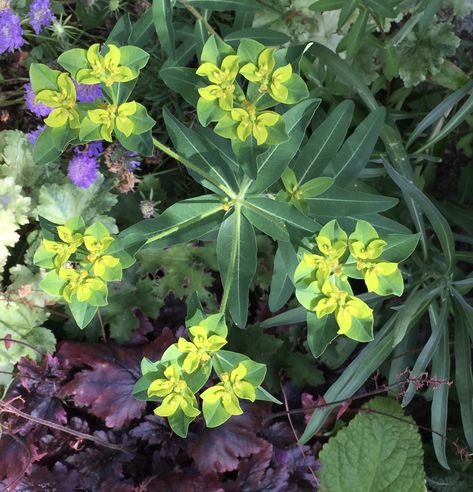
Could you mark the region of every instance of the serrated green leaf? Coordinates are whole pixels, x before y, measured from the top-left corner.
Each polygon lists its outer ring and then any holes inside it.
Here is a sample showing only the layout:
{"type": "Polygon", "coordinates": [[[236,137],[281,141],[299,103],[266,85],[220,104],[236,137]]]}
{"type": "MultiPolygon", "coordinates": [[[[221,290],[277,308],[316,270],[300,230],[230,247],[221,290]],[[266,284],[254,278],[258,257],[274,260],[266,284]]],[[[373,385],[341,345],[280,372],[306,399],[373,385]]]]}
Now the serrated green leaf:
{"type": "Polygon", "coordinates": [[[352,421],[325,444],[319,456],[322,466],[320,473],[320,490],[334,492],[377,492],[381,491],[388,492],[408,491],[413,492],[425,492],[426,488],[423,466],[423,450],[420,435],[412,418],[404,415],[399,403],[391,398],[377,397],[366,403],[352,421]]]}

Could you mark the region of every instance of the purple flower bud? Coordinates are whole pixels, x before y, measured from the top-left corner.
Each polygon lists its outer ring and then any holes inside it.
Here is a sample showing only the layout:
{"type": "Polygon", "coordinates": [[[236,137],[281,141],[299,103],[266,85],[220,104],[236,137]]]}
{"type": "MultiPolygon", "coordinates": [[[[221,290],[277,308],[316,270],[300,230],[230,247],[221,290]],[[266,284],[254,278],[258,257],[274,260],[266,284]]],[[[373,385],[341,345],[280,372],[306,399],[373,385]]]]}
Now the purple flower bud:
{"type": "Polygon", "coordinates": [[[23,30],[22,30],[20,17],[13,13],[11,10],[8,9],[0,12],[0,54],[8,51],[12,52],[16,49],[18,49],[26,42],[23,38],[23,30]]]}
{"type": "Polygon", "coordinates": [[[27,83],[24,87],[25,91],[25,104],[27,109],[34,114],[39,117],[45,117],[49,115],[53,109],[40,102],[35,104],[35,95],[33,91],[31,83],[27,83]]]}
{"type": "Polygon", "coordinates": [[[98,164],[97,159],[84,153],[80,153],[71,159],[68,166],[68,176],[72,183],[81,188],[88,188],[98,179],[98,164]]]}
{"type": "Polygon", "coordinates": [[[103,96],[101,88],[99,84],[94,84],[90,85],[84,84],[79,84],[74,82],[76,89],[76,93],[77,101],[81,103],[87,103],[94,102],[98,99],[103,99],[103,96]]]}
{"type": "Polygon", "coordinates": [[[34,0],[31,4],[29,12],[29,22],[33,29],[36,34],[39,34],[43,27],[50,25],[53,19],[53,13],[51,7],[50,0],[34,0]]]}

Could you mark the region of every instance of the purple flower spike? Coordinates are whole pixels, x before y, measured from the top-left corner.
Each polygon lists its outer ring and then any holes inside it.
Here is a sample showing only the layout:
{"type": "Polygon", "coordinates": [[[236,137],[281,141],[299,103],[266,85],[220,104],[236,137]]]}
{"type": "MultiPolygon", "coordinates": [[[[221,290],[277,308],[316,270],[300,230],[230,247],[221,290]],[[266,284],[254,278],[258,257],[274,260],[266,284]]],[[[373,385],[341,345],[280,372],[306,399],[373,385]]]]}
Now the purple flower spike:
{"type": "Polygon", "coordinates": [[[35,103],[35,95],[32,88],[31,83],[27,83],[24,87],[25,91],[25,104],[27,109],[34,114],[39,117],[45,117],[49,115],[53,109],[40,102],[41,103],[35,103]]]}
{"type": "Polygon", "coordinates": [[[22,30],[20,17],[13,13],[11,10],[8,9],[0,12],[0,54],[1,54],[7,51],[13,52],[15,49],[19,49],[25,42],[23,38],[23,30],[22,30]]]}
{"type": "Polygon", "coordinates": [[[34,145],[39,137],[46,127],[46,125],[38,125],[36,129],[31,131],[27,134],[27,138],[30,144],[34,145]]]}
{"type": "Polygon", "coordinates": [[[98,99],[103,99],[103,96],[101,88],[99,84],[92,85],[80,84],[74,82],[76,90],[77,101],[81,103],[89,103],[94,102],[98,99]]]}
{"type": "Polygon", "coordinates": [[[53,13],[51,9],[51,5],[50,0],[34,0],[31,4],[29,12],[29,22],[33,29],[36,34],[39,34],[43,27],[50,25],[53,19],[53,13]]]}
{"type": "Polygon", "coordinates": [[[70,159],[68,167],[68,176],[74,185],[81,188],[88,188],[98,179],[98,163],[96,157],[91,157],[85,153],[81,153],[70,159]]]}

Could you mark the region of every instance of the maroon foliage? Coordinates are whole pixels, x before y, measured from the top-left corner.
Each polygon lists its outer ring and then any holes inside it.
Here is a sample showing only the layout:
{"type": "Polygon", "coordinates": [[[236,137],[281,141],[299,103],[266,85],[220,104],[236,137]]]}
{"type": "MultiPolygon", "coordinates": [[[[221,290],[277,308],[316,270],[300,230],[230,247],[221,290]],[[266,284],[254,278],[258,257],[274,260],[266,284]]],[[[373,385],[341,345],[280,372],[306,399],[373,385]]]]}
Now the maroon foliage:
{"type": "Polygon", "coordinates": [[[66,342],[61,345],[58,354],[63,360],[67,360],[74,367],[85,365],[91,368],[80,370],[71,381],[61,388],[62,396],[73,396],[75,404],[81,407],[87,407],[96,416],[104,420],[106,425],[111,428],[120,427],[131,420],[142,416],[146,403],[136,400],[132,395],[133,386],[141,375],[140,370],[141,359],[145,356],[153,360],[159,359],[166,348],[176,340],[170,330],[165,328],[157,339],[145,346],[127,348],[114,345],[66,342]]]}

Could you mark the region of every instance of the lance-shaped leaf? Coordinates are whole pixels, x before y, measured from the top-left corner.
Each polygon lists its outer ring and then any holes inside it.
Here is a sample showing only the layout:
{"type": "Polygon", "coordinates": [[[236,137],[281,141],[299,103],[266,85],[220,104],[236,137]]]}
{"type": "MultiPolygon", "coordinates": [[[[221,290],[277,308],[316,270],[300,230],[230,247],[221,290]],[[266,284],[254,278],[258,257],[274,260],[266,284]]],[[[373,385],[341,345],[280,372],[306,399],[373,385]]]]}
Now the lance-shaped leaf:
{"type": "Polygon", "coordinates": [[[173,11],[172,0],[153,0],[152,8],[154,24],[159,41],[164,50],[169,57],[174,58],[175,56],[175,35],[172,21],[173,11]]]}
{"type": "Polygon", "coordinates": [[[273,273],[271,282],[270,293],[268,301],[270,310],[274,312],[282,308],[289,299],[294,291],[293,276],[298,263],[298,259],[294,248],[290,242],[279,241],[274,260],[273,273]]]}
{"type": "Polygon", "coordinates": [[[164,211],[160,216],[142,221],[124,230],[120,235],[126,249],[135,252],[146,243],[151,247],[159,249],[175,244],[199,238],[217,227],[221,221],[224,214],[222,203],[216,195],[203,195],[176,203],[164,211]]]}
{"type": "Polygon", "coordinates": [[[248,315],[248,302],[250,284],[256,271],[257,259],[257,249],[255,233],[251,224],[241,212],[240,208],[236,207],[235,211],[225,219],[220,228],[217,240],[217,256],[219,269],[224,289],[222,305],[227,307],[235,324],[241,328],[245,327],[248,315]]]}
{"type": "Polygon", "coordinates": [[[292,205],[265,197],[249,197],[243,204],[243,212],[252,223],[258,228],[275,239],[280,240],[288,240],[286,226],[292,226],[307,231],[307,235],[320,229],[321,226],[307,217],[294,207],[292,205]],[[286,231],[285,235],[279,234],[279,229],[274,229],[282,226],[282,231],[286,231]]]}
{"type": "Polygon", "coordinates": [[[370,214],[387,210],[397,205],[398,200],[395,198],[363,192],[351,190],[346,190],[337,186],[333,186],[323,194],[319,196],[310,198],[305,198],[310,207],[311,215],[337,218],[341,216],[358,216],[370,214]]]}
{"type": "Polygon", "coordinates": [[[432,366],[432,377],[444,382],[438,386],[432,394],[431,415],[432,438],[435,454],[439,463],[446,469],[450,469],[446,457],[446,437],[447,425],[449,385],[445,383],[450,379],[450,362],[449,335],[448,322],[442,335],[439,346],[433,357],[432,366]]]}
{"type": "Polygon", "coordinates": [[[351,101],[342,101],[314,131],[300,153],[293,166],[299,184],[303,183],[317,177],[322,173],[342,144],[351,122],[354,108],[354,103],[351,101]]]}
{"type": "Polygon", "coordinates": [[[230,10],[237,11],[255,11],[260,9],[260,6],[252,0],[188,0],[189,4],[197,8],[204,9],[209,9],[217,11],[226,11],[230,10]]]}
{"type": "Polygon", "coordinates": [[[341,186],[345,186],[352,183],[366,166],[382,129],[385,116],[385,112],[384,108],[378,108],[368,115],[364,121],[358,126],[352,135],[348,138],[331,164],[334,172],[335,184],[341,186]]]}
{"type": "Polygon", "coordinates": [[[288,140],[280,144],[271,146],[267,151],[257,157],[258,170],[258,177],[249,189],[249,193],[258,193],[266,189],[279,178],[297,151],[304,137],[306,128],[310,122],[315,111],[320,104],[320,100],[316,99],[309,99],[299,103],[282,115],[286,124],[286,128],[288,140]]]}
{"type": "Polygon", "coordinates": [[[219,193],[222,193],[222,187],[231,190],[236,188],[236,181],[232,170],[227,161],[223,159],[211,149],[207,145],[197,133],[181,124],[169,111],[165,110],[163,112],[165,123],[174,144],[178,152],[213,178],[217,182],[221,184],[219,188],[192,170],[189,171],[193,178],[204,186],[219,193]]]}

